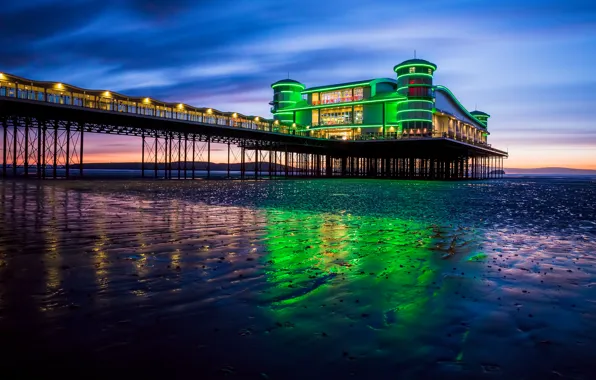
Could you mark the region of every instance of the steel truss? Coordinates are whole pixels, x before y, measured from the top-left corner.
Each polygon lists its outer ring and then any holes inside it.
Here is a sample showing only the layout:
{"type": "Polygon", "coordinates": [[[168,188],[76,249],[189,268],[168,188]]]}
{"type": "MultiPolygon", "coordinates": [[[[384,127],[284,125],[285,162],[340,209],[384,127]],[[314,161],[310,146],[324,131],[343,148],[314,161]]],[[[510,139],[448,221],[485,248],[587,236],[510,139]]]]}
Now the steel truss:
{"type": "Polygon", "coordinates": [[[502,177],[503,156],[473,155],[422,157],[366,157],[332,153],[328,154],[312,153],[313,149],[306,143],[300,146],[287,145],[281,142],[224,136],[108,124],[16,116],[0,116],[1,138],[2,177],[17,176],[45,178],[67,178],[84,175],[84,136],[88,133],[97,133],[134,136],[140,137],[142,148],[141,172],[143,177],[193,179],[200,175],[212,176],[211,154],[214,143],[227,145],[227,176],[231,177],[232,165],[240,163],[240,178],[291,177],[305,176],[312,177],[364,177],[418,179],[489,179],[502,177]]]}
{"type": "Polygon", "coordinates": [[[57,120],[41,120],[33,118],[19,117],[10,117],[1,120],[2,130],[2,176],[15,176],[46,178],[69,178],[77,173],[82,175],[83,153],[83,141],[84,131],[82,127],[71,123],[57,120]]]}

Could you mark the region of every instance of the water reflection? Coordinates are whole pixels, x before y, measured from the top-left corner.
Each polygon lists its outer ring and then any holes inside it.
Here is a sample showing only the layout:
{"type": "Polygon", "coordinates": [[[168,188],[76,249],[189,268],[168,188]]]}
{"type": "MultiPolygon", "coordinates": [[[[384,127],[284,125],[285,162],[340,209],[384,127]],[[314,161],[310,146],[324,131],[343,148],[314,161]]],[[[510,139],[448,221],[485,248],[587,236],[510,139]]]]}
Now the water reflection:
{"type": "MultiPolygon", "coordinates": [[[[39,357],[65,364],[64,353],[76,351],[84,364],[91,356],[106,368],[117,365],[123,354],[137,364],[163,357],[186,368],[207,369],[207,377],[219,377],[231,371],[239,375],[288,378],[284,367],[296,368],[295,378],[320,377],[359,375],[381,376],[392,370],[416,379],[429,373],[448,378],[476,377],[491,374],[525,376],[535,370],[543,374],[571,359],[583,371],[590,362],[580,347],[596,342],[591,316],[594,312],[594,244],[587,220],[579,228],[566,221],[567,233],[544,227],[561,223],[565,216],[552,216],[526,223],[494,193],[484,209],[473,208],[464,216],[443,210],[440,205],[479,202],[495,188],[484,184],[465,185],[458,199],[452,185],[405,183],[398,193],[396,183],[339,182],[331,187],[321,182],[318,197],[330,201],[323,207],[320,200],[301,203],[313,189],[313,182],[259,183],[186,183],[116,182],[88,185],[78,182],[3,182],[0,187],[0,331],[7,345],[17,347],[8,359],[39,357]],[[338,196],[368,192],[384,200],[386,211],[358,196],[338,196]],[[406,194],[413,202],[392,208],[392,194],[406,194]],[[558,359],[547,362],[538,359],[543,353],[544,342],[558,359]]],[[[521,197],[531,211],[538,193],[534,189],[521,197]]],[[[579,212],[568,205],[567,212],[579,212]]]]}

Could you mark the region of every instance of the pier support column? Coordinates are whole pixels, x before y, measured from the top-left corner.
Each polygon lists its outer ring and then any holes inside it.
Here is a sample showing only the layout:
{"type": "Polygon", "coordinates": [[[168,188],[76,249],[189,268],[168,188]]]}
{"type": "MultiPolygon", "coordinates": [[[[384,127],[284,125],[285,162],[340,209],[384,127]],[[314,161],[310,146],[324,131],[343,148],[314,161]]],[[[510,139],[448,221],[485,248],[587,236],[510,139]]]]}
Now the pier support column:
{"type": "Polygon", "coordinates": [[[38,179],[42,178],[42,171],[41,173],[42,165],[42,129],[41,124],[42,124],[38,119],[37,126],[37,165],[36,169],[37,177],[38,179]]]}
{"type": "Polygon", "coordinates": [[[272,179],[272,159],[271,155],[272,151],[270,146],[268,152],[268,171],[269,179],[272,179]]]}
{"type": "Polygon", "coordinates": [[[155,133],[155,138],[154,153],[155,157],[154,166],[154,178],[157,178],[158,176],[158,144],[159,136],[157,130],[155,133]]]}
{"type": "MultiPolygon", "coordinates": [[[[143,130],[141,135],[142,141],[142,155],[141,170],[141,174],[142,178],[145,178],[145,146],[146,142],[145,141],[145,137],[144,130],[143,130]]],[[[81,142],[81,147],[82,145],[82,140],[81,142]]]]}
{"type": "Polygon", "coordinates": [[[25,150],[24,157],[24,176],[28,178],[29,156],[29,133],[30,121],[28,118],[26,121],[24,135],[24,139],[25,141],[24,146],[25,150]]]}
{"type": "Polygon", "coordinates": [[[178,134],[178,148],[177,169],[177,178],[180,179],[181,179],[181,155],[182,139],[182,135],[180,134],[178,134]]]}
{"type": "MultiPolygon", "coordinates": [[[[53,179],[57,178],[57,166],[58,148],[57,150],[58,144],[58,126],[57,121],[54,121],[54,125],[53,146],[53,179]]],[[[15,160],[15,166],[14,170],[16,175],[16,157],[15,160]]],[[[15,143],[15,154],[16,152],[16,141],[15,143]]],[[[16,126],[15,129],[16,131],[16,126]]]]}
{"type": "Polygon", "coordinates": [[[241,165],[240,169],[241,173],[241,179],[244,180],[245,178],[245,148],[243,145],[241,148],[241,165]]]}
{"type": "Polygon", "coordinates": [[[81,139],[80,143],[81,145],[79,151],[79,175],[82,179],[83,175],[83,152],[84,152],[83,148],[85,147],[84,142],[85,142],[84,138],[85,134],[85,123],[81,123],[81,134],[79,138],[81,139]]]}
{"type": "Polygon", "coordinates": [[[8,132],[8,128],[5,118],[2,122],[3,128],[3,157],[2,172],[2,176],[3,178],[7,176],[7,148],[8,132]]]}
{"type": "Polygon", "coordinates": [[[65,176],[68,180],[70,176],[70,153],[71,133],[71,126],[70,122],[68,122],[66,128],[66,149],[65,170],[65,176]]]}
{"type": "Polygon", "coordinates": [[[433,158],[431,158],[429,164],[429,179],[435,179],[435,159],[433,158]]]}
{"type": "Polygon", "coordinates": [[[194,133],[192,136],[192,159],[191,168],[192,174],[191,172],[191,177],[194,181],[195,177],[195,158],[196,140],[196,136],[194,133]]]}
{"type": "Polygon", "coordinates": [[[211,164],[210,166],[211,152],[210,148],[211,142],[211,136],[208,136],[207,145],[207,178],[210,179],[211,175],[211,164]]]}
{"type": "Polygon", "coordinates": [[[188,161],[188,155],[187,157],[188,151],[188,133],[185,133],[184,136],[184,179],[187,179],[188,161]]]}
{"type": "Polygon", "coordinates": [[[13,177],[16,177],[17,173],[17,161],[18,151],[17,147],[18,133],[18,128],[17,123],[14,119],[13,122],[13,166],[12,164],[13,177]]]}
{"type": "Polygon", "coordinates": [[[230,143],[228,140],[227,147],[227,177],[230,178],[230,143]]]}
{"type": "Polygon", "coordinates": [[[254,173],[255,179],[256,180],[258,179],[259,169],[259,156],[260,152],[257,145],[257,147],[255,149],[254,173]]]}
{"type": "Polygon", "coordinates": [[[332,164],[332,158],[330,155],[326,155],[326,177],[332,177],[333,172],[332,169],[333,169],[332,164]]]}
{"type": "Polygon", "coordinates": [[[46,151],[47,147],[46,145],[47,125],[45,121],[43,121],[42,124],[42,174],[42,178],[44,178],[45,180],[46,174],[46,156],[47,158],[46,151]]]}
{"type": "Polygon", "coordinates": [[[285,177],[288,178],[289,171],[288,154],[287,145],[285,145],[285,177]]]}

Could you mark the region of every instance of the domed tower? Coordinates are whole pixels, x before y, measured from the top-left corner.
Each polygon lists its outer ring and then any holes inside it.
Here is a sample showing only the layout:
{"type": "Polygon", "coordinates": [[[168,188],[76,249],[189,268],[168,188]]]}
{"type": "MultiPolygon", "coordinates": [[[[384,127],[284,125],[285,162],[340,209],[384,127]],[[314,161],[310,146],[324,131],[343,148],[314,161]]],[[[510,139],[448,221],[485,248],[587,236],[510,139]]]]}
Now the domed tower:
{"type": "Polygon", "coordinates": [[[271,85],[274,92],[273,101],[269,102],[272,107],[271,111],[274,116],[274,119],[279,121],[293,123],[293,112],[284,112],[283,109],[293,107],[302,99],[301,95],[301,91],[305,89],[304,85],[297,81],[289,79],[285,79],[276,82],[271,85]]]}
{"type": "Polygon", "coordinates": [[[490,115],[484,112],[475,110],[475,111],[470,112],[471,114],[483,124],[487,127],[488,117],[489,119],[490,115]]]}
{"type": "Polygon", "coordinates": [[[426,135],[432,133],[432,119],[434,103],[433,84],[433,75],[438,66],[428,61],[420,59],[409,59],[395,66],[393,70],[397,73],[398,88],[397,90],[399,94],[407,97],[407,100],[398,103],[397,110],[397,120],[403,133],[417,135],[426,135]]]}

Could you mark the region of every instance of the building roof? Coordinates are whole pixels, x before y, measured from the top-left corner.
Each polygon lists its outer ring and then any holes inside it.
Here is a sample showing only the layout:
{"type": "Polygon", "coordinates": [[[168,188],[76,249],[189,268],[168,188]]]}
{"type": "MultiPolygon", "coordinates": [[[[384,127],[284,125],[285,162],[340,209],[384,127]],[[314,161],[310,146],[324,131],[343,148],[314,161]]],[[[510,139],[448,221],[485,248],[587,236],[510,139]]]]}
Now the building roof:
{"type": "Polygon", "coordinates": [[[272,88],[277,85],[298,85],[302,87],[303,89],[305,86],[303,84],[295,80],[289,79],[284,79],[276,82],[271,85],[272,88]]]}
{"type": "Polygon", "coordinates": [[[436,64],[429,61],[421,59],[409,59],[411,60],[407,60],[400,63],[394,67],[394,71],[401,67],[408,66],[422,65],[431,66],[435,71],[437,68],[436,64]]]}
{"type": "MultiPolygon", "coordinates": [[[[168,107],[179,112],[193,111],[194,112],[206,113],[215,116],[233,116],[242,119],[254,119],[258,116],[250,116],[235,112],[220,111],[216,109],[207,107],[197,107],[189,105],[185,103],[167,102],[150,97],[134,96],[130,96],[109,90],[101,90],[87,89],[61,82],[38,81],[6,73],[0,72],[0,81],[4,86],[12,84],[22,89],[24,87],[26,91],[29,86],[36,88],[41,88],[57,94],[74,96],[83,98],[93,96],[95,101],[99,101],[107,99],[118,101],[133,103],[147,107],[168,107]]],[[[257,117],[262,121],[271,121],[273,120],[262,117],[257,117]]]]}
{"type": "Polygon", "coordinates": [[[490,115],[484,112],[476,110],[472,111],[470,113],[475,116],[483,116],[490,117],[490,115]]]}
{"type": "Polygon", "coordinates": [[[374,79],[362,80],[358,81],[327,85],[323,86],[319,86],[307,88],[302,91],[304,93],[315,92],[319,91],[353,87],[370,85],[373,83],[384,83],[388,82],[393,84],[397,84],[397,81],[395,79],[387,78],[372,78],[374,79]]]}

